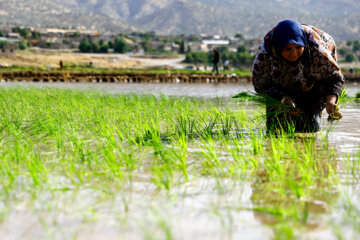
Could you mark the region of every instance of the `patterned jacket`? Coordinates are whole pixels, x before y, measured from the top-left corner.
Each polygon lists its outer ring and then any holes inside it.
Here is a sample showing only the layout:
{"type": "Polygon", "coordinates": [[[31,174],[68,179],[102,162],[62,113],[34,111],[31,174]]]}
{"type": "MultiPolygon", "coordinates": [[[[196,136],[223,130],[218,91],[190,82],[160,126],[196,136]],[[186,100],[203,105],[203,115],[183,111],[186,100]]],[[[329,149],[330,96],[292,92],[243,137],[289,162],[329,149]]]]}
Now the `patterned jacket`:
{"type": "Polygon", "coordinates": [[[273,30],[268,33],[259,48],[253,64],[252,77],[253,84],[256,92],[267,94],[272,97],[279,100],[284,96],[298,96],[309,91],[314,88],[317,88],[317,92],[322,96],[320,101],[324,102],[327,95],[334,95],[339,96],[342,90],[345,80],[337,63],[336,48],[335,43],[331,36],[323,31],[315,27],[307,25],[301,25],[306,33],[308,43],[301,58],[295,65],[286,61],[276,54],[274,49],[271,45],[270,40],[273,30]]]}

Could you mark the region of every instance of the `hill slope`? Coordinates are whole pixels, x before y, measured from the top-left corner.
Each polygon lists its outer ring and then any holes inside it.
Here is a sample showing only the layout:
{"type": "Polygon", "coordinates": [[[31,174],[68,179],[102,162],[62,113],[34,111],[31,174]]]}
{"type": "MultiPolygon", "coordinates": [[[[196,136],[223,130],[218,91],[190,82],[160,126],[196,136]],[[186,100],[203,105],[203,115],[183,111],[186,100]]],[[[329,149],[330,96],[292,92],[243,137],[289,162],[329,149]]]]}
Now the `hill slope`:
{"type": "Polygon", "coordinates": [[[317,26],[328,32],[337,39],[358,39],[360,31],[360,5],[357,0],[305,0],[301,1],[295,0],[254,0],[250,1],[246,0],[14,0],[10,1],[0,0],[0,23],[13,23],[36,26],[84,27],[93,28],[100,30],[131,31],[138,29],[146,31],[155,31],[160,34],[201,33],[231,35],[240,32],[249,37],[261,37],[279,21],[289,18],[296,19],[301,22],[317,26]]]}

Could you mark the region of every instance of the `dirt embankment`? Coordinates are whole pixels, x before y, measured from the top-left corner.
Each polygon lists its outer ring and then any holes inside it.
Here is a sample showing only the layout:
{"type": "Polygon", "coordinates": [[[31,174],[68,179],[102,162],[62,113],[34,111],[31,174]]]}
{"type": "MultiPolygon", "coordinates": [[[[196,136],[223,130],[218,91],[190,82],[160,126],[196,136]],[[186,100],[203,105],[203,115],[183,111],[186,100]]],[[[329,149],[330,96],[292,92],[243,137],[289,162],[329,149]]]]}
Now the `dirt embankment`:
{"type": "MultiPolygon", "coordinates": [[[[242,83],[251,82],[251,76],[242,76],[234,74],[223,74],[215,75],[207,73],[136,73],[132,72],[112,73],[72,72],[54,72],[32,71],[12,71],[0,73],[0,81],[3,82],[113,82],[126,83],[137,82],[166,83],[242,83]]],[[[344,74],[346,81],[360,81],[360,74],[356,73],[349,74],[344,74]]]]}
{"type": "Polygon", "coordinates": [[[346,81],[360,82],[360,73],[343,73],[346,81]]]}
{"type": "Polygon", "coordinates": [[[4,72],[0,73],[0,81],[5,82],[14,82],[12,81],[25,82],[112,82],[129,83],[133,82],[172,83],[222,83],[251,82],[251,76],[241,76],[233,74],[221,74],[217,75],[209,74],[179,73],[80,73],[58,72],[47,72],[25,71],[18,72],[4,72]]]}

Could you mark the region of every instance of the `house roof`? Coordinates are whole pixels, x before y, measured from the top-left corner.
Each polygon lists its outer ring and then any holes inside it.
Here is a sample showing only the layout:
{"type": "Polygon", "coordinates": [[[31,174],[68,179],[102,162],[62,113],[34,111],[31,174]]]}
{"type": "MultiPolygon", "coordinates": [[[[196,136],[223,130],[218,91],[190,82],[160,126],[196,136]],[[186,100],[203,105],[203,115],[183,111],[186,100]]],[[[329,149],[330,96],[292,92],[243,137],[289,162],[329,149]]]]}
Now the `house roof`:
{"type": "Polygon", "coordinates": [[[202,40],[203,45],[204,44],[213,45],[229,45],[230,43],[230,41],[228,40],[202,40]]]}

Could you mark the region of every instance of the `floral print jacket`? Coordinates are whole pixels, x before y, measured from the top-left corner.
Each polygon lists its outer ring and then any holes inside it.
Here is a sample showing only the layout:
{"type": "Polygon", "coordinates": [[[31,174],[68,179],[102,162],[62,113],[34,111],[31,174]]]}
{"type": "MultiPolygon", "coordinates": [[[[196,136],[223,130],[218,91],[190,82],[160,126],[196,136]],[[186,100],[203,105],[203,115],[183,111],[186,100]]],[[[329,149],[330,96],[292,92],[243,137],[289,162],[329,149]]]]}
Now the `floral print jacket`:
{"type": "Polygon", "coordinates": [[[307,95],[305,94],[316,87],[316,93],[320,96],[319,100],[324,102],[327,95],[334,95],[339,96],[342,90],[345,81],[337,62],[336,48],[335,43],[331,36],[318,28],[308,25],[301,25],[306,33],[308,43],[301,58],[295,65],[286,61],[276,54],[274,49],[271,45],[270,40],[273,30],[268,33],[259,48],[253,64],[252,77],[253,84],[256,92],[267,94],[272,97],[279,100],[284,96],[296,96],[307,95]]]}

